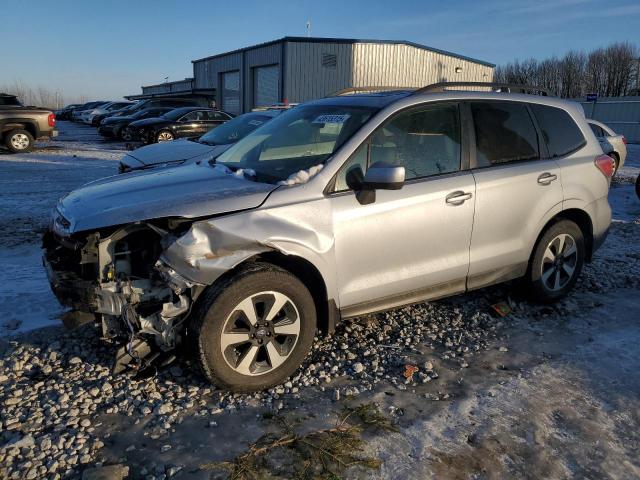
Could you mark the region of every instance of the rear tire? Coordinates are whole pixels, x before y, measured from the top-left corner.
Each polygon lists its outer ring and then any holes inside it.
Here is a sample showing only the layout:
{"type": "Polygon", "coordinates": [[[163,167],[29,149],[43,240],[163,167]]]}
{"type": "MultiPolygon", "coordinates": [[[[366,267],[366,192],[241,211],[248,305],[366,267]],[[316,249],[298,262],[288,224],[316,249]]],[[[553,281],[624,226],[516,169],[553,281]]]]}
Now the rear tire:
{"type": "Polygon", "coordinates": [[[585,245],[583,233],[577,224],[569,220],[561,220],[547,228],[535,247],[528,274],[534,298],[544,302],[552,302],[565,296],[574,286],[582,270],[585,254],[585,245]]]}
{"type": "Polygon", "coordinates": [[[16,129],[9,132],[5,135],[5,145],[11,152],[16,153],[25,153],[31,151],[33,147],[34,142],[34,138],[28,131],[20,129],[16,129]]]}
{"type": "Polygon", "coordinates": [[[257,263],[243,268],[238,273],[208,288],[202,295],[194,312],[187,334],[198,365],[204,376],[214,384],[238,392],[248,392],[262,390],[280,383],[294,373],[310,350],[316,330],[316,316],[315,305],[310,293],[301,281],[289,272],[269,264],[257,263]]]}

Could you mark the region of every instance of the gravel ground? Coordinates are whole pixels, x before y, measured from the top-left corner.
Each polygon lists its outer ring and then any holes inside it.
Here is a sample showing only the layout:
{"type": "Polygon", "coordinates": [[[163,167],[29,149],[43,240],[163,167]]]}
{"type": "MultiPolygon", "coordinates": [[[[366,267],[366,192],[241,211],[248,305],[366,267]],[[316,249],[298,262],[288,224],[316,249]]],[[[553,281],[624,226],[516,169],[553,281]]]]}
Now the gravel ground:
{"type": "MultiPolygon", "coordinates": [[[[599,477],[628,478],[640,476],[637,452],[640,447],[640,367],[636,354],[640,333],[637,321],[640,311],[640,203],[632,199],[631,175],[621,178],[611,189],[616,219],[608,239],[592,264],[586,267],[573,295],[552,306],[530,304],[515,285],[499,286],[442,301],[418,305],[341,323],[333,336],[317,340],[310,356],[290,380],[270,391],[249,395],[231,394],[217,390],[192,373],[188,360],[181,361],[147,379],[110,375],[115,347],[102,343],[91,326],[70,332],[56,325],[20,333],[26,326],[18,324],[13,335],[0,341],[0,479],[79,478],[90,468],[106,465],[128,465],[130,478],[209,478],[212,473],[199,467],[205,462],[232,459],[267,429],[265,414],[298,415],[320,425],[327,425],[344,404],[374,401],[398,425],[399,433],[368,437],[370,452],[385,460],[380,472],[349,471],[349,478],[412,478],[599,477]],[[507,303],[512,311],[503,318],[490,307],[499,300],[507,303]],[[410,380],[405,377],[407,364],[417,368],[410,380]]],[[[0,170],[24,183],[2,194],[0,213],[0,266],[18,268],[23,257],[34,264],[20,284],[43,289],[43,279],[36,276],[37,244],[32,233],[43,226],[47,208],[41,205],[62,191],[115,169],[123,145],[98,143],[90,131],[73,125],[55,146],[46,145],[20,163],[0,155],[0,170]],[[30,172],[42,172],[41,188],[34,188],[30,172]],[[14,218],[26,218],[15,227],[14,218]],[[3,202],[11,198],[15,209],[3,202]]],[[[12,286],[0,299],[2,315],[20,323],[23,317],[56,317],[58,309],[51,296],[16,297],[19,287],[12,286]]],[[[632,147],[632,167],[640,162],[640,148],[632,147]]],[[[7,286],[12,275],[4,273],[0,283],[7,286]]],[[[41,319],[27,322],[28,326],[48,324],[41,319]]]]}

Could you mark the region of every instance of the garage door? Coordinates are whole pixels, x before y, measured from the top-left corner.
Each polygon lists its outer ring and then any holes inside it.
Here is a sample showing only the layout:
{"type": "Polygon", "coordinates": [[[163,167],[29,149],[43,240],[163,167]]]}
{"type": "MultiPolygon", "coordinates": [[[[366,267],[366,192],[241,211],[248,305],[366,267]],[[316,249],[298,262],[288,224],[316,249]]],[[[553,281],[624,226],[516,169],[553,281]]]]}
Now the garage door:
{"type": "Polygon", "coordinates": [[[256,67],[253,69],[254,103],[253,107],[268,106],[279,102],[278,88],[279,78],[279,68],[276,64],[271,66],[256,67]]]}
{"type": "Polygon", "coordinates": [[[222,110],[235,114],[240,114],[240,76],[238,71],[223,73],[222,76],[222,93],[221,100],[222,104],[221,106],[222,110]]]}

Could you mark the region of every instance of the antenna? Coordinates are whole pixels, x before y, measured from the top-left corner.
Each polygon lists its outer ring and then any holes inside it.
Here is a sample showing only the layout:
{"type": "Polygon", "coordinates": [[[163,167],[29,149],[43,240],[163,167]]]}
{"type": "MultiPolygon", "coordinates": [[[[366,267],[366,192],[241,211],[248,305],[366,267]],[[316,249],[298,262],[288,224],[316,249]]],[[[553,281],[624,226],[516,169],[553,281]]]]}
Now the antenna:
{"type": "Polygon", "coordinates": [[[165,76],[167,77],[164,77],[164,82],[167,83],[169,78],[169,76],[165,76]]]}
{"type": "Polygon", "coordinates": [[[306,23],[307,37],[311,37],[311,21],[309,20],[308,19],[306,23]]]}

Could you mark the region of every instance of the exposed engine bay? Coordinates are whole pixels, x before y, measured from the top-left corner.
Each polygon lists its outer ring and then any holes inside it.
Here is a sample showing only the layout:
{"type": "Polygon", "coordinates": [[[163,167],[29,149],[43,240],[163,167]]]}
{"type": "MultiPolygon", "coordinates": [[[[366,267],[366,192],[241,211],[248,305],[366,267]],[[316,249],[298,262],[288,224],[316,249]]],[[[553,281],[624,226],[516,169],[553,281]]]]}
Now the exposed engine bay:
{"type": "Polygon", "coordinates": [[[51,230],[43,238],[44,262],[52,289],[62,304],[73,309],[64,320],[67,326],[75,326],[92,321],[99,323],[104,340],[124,345],[118,353],[113,373],[119,373],[132,363],[141,368],[157,359],[170,357],[165,355],[181,343],[186,319],[189,315],[194,301],[205,286],[186,280],[159,259],[162,251],[177,238],[173,232],[149,223],[137,223],[118,228],[64,237],[51,230]]]}

